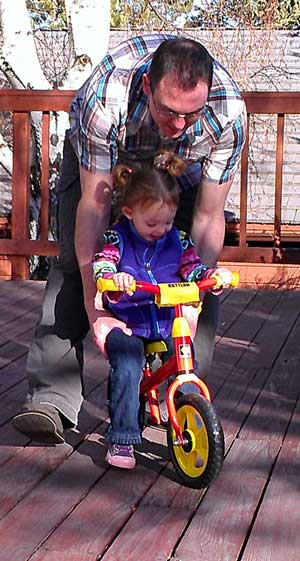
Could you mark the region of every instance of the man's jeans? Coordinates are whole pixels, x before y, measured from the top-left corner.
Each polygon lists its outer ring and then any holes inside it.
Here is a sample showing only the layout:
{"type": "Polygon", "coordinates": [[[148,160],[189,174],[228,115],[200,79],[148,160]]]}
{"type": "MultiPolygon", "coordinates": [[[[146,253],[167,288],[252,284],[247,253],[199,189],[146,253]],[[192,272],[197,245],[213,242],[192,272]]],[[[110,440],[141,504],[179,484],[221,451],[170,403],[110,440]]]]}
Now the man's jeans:
{"type": "MultiPolygon", "coordinates": [[[[75,253],[74,238],[76,211],[81,194],[78,162],[67,135],[64,148],[62,172],[57,192],[58,207],[58,236],[60,244],[60,257],[54,260],[46,286],[41,316],[35,331],[34,338],[28,355],[27,370],[29,385],[27,404],[37,406],[41,403],[51,404],[63,414],[64,425],[76,425],[83,398],[82,376],[83,366],[83,341],[89,330],[89,326],[84,304],[81,279],[75,253]]],[[[202,376],[209,371],[213,353],[218,314],[218,298],[208,293],[205,299],[198,327],[197,344],[195,352],[202,376]]],[[[190,230],[197,188],[183,190],[179,209],[176,216],[175,225],[181,229],[190,230]]]]}
{"type": "Polygon", "coordinates": [[[77,206],[81,195],[78,161],[67,136],[64,147],[63,162],[60,182],[57,189],[57,232],[60,245],[60,253],[58,258],[53,260],[45,290],[41,316],[36,328],[33,341],[29,351],[27,363],[27,371],[29,386],[27,405],[38,406],[39,403],[47,403],[56,407],[63,414],[64,426],[76,425],[83,398],[82,372],[83,368],[83,341],[89,330],[89,322],[85,311],[81,278],[75,253],[74,235],[77,206]]]}

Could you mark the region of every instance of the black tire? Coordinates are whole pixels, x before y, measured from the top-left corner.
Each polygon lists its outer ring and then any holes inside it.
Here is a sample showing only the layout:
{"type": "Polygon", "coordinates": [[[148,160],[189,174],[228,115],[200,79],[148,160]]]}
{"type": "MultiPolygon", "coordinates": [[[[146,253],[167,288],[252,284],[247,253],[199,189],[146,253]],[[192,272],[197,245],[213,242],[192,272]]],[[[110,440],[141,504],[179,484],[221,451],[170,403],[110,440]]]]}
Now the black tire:
{"type": "Polygon", "coordinates": [[[181,480],[186,486],[199,489],[209,486],[218,476],[222,468],[224,456],[224,437],[222,427],[217,415],[214,406],[207,399],[200,395],[196,394],[184,394],[176,399],[176,406],[177,416],[183,435],[188,442],[184,445],[177,445],[173,443],[176,438],[176,434],[170,423],[168,423],[167,434],[167,440],[172,462],[181,480]]]}

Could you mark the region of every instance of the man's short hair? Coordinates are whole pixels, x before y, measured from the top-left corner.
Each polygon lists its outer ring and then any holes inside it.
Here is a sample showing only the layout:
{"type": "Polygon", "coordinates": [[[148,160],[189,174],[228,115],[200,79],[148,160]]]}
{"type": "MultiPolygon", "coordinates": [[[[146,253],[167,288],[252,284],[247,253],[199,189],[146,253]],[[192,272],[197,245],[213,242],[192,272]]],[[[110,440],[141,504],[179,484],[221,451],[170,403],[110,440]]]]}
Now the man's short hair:
{"type": "Polygon", "coordinates": [[[162,42],[155,52],[151,64],[149,71],[149,76],[151,91],[153,92],[163,77],[167,74],[175,74],[178,81],[177,84],[184,90],[193,89],[201,81],[205,82],[208,86],[209,91],[212,83],[213,65],[213,58],[203,45],[191,39],[179,38],[168,39],[162,42]]]}

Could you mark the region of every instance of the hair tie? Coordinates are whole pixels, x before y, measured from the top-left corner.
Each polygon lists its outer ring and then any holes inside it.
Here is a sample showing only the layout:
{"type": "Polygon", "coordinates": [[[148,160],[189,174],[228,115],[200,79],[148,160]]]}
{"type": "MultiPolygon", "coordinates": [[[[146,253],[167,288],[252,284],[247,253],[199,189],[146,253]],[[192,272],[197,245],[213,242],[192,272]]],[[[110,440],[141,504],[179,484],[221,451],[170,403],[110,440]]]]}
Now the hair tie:
{"type": "Polygon", "coordinates": [[[172,175],[176,177],[180,176],[185,170],[187,166],[183,159],[173,153],[167,152],[163,152],[158,154],[157,154],[154,160],[154,165],[159,169],[163,169],[168,171],[172,175]]]}

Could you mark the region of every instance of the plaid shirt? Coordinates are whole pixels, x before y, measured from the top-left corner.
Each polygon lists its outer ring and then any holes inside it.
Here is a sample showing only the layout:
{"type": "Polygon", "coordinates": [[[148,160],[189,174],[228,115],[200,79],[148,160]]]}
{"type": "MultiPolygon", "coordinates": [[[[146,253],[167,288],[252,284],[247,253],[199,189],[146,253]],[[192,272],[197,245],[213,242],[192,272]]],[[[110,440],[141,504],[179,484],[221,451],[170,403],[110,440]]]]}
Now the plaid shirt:
{"type": "Polygon", "coordinates": [[[206,104],[197,121],[186,129],[180,137],[175,139],[162,139],[149,111],[147,97],[143,92],[142,75],[148,72],[151,62],[152,54],[163,40],[175,37],[170,35],[156,34],[131,38],[112,50],[95,69],[91,76],[79,90],[71,105],[70,118],[70,139],[80,162],[81,166],[95,173],[108,172],[118,159],[143,159],[151,161],[158,152],[167,150],[178,154],[190,164],[190,173],[187,173],[187,183],[195,184],[194,175],[199,174],[199,166],[195,165],[195,161],[202,165],[202,173],[207,180],[220,184],[225,183],[233,176],[239,164],[241,149],[245,138],[246,120],[245,106],[236,84],[222,66],[216,60],[214,63],[212,87],[206,104]]]}

